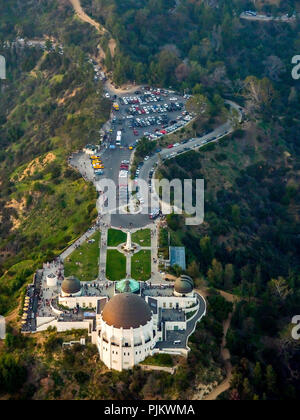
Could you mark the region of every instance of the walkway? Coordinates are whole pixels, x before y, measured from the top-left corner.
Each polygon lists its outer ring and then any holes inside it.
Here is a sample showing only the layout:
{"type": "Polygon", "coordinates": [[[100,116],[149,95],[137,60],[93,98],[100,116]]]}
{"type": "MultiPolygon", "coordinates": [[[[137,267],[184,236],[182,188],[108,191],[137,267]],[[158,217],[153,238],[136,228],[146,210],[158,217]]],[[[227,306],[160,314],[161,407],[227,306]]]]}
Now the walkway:
{"type": "Polygon", "coordinates": [[[108,231],[107,227],[105,224],[101,226],[101,233],[100,246],[99,267],[99,280],[102,281],[106,281],[106,273],[107,253],[107,249],[108,231]]]}
{"type": "Polygon", "coordinates": [[[63,261],[73,253],[76,249],[77,248],[89,239],[98,229],[96,226],[94,226],[91,228],[78,239],[68,248],[60,255],[61,260],[63,261]]]}
{"type": "Polygon", "coordinates": [[[159,263],[158,252],[159,246],[158,231],[159,233],[158,225],[156,222],[155,224],[151,226],[151,259],[152,259],[151,263],[152,269],[151,267],[152,276],[151,280],[153,284],[158,283],[160,284],[162,281],[162,276],[159,269],[159,263]]]}

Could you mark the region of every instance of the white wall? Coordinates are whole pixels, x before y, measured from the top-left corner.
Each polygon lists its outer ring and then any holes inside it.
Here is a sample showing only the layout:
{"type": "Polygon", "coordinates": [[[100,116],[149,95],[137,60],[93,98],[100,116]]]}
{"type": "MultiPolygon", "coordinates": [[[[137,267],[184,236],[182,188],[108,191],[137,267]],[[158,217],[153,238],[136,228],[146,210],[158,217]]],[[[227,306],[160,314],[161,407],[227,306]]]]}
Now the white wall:
{"type": "MultiPolygon", "coordinates": [[[[191,296],[187,297],[179,297],[172,296],[170,297],[161,296],[157,297],[152,297],[157,300],[157,306],[158,308],[167,309],[176,309],[176,304],[178,304],[178,308],[181,309],[185,309],[190,307],[196,303],[197,303],[197,301],[196,297],[191,296]]],[[[147,303],[149,298],[147,295],[146,297],[147,303]]]]}
{"type": "Polygon", "coordinates": [[[124,329],[122,328],[118,329],[108,325],[101,319],[101,324],[98,331],[97,344],[101,359],[108,368],[120,371],[131,368],[145,359],[148,355],[152,354],[152,349],[156,342],[157,336],[153,340],[153,320],[149,321],[146,325],[138,328],[124,329]],[[126,342],[129,346],[124,346],[126,342]]]}
{"type": "MultiPolygon", "coordinates": [[[[56,328],[58,332],[63,332],[68,331],[74,329],[85,329],[90,330],[90,320],[74,322],[59,322],[58,320],[54,319],[53,321],[46,323],[42,324],[41,323],[39,327],[37,327],[37,332],[45,331],[46,330],[50,327],[54,327],[56,328]]],[[[41,318],[44,319],[45,321],[45,318],[41,318]]]]}
{"type": "Polygon", "coordinates": [[[59,299],[59,304],[67,307],[71,309],[73,309],[77,307],[78,304],[80,308],[87,309],[95,309],[97,306],[97,302],[100,300],[105,299],[105,297],[93,296],[89,296],[69,297],[64,297],[60,296],[59,299]]]}

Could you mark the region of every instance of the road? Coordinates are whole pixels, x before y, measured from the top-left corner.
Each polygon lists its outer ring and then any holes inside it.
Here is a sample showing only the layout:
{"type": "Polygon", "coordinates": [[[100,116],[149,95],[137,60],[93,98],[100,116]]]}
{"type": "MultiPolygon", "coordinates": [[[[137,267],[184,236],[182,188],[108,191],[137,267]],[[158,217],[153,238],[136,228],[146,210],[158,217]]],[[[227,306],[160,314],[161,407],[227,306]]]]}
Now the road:
{"type": "MultiPolygon", "coordinates": [[[[213,131],[201,137],[191,139],[188,143],[180,145],[171,149],[165,149],[160,152],[155,154],[147,161],[146,161],[141,169],[139,178],[147,182],[149,181],[149,176],[151,169],[157,165],[159,161],[159,155],[162,160],[167,160],[192,150],[198,150],[203,147],[210,143],[217,142],[221,139],[234,131],[234,129],[230,121],[228,121],[217,128],[213,131]],[[176,153],[176,156],[170,156],[175,153],[176,153]]],[[[237,104],[232,101],[227,101],[225,102],[238,112],[239,116],[239,121],[241,124],[243,117],[242,108],[237,104]]],[[[152,195],[153,199],[157,199],[157,195],[155,190],[152,195]]]]}
{"type": "MultiPolygon", "coordinates": [[[[184,144],[182,143],[178,146],[171,149],[163,149],[160,153],[156,153],[145,162],[140,172],[139,179],[148,182],[151,169],[158,164],[160,158],[164,160],[173,158],[172,154],[176,153],[176,156],[183,153],[203,147],[209,143],[216,142],[234,130],[231,121],[228,121],[211,132],[201,137],[195,138],[184,144]]],[[[114,227],[126,229],[131,229],[142,228],[152,223],[149,218],[150,208],[152,200],[156,202],[158,208],[158,198],[154,190],[149,201],[149,206],[146,199],[140,214],[120,214],[118,211],[117,214],[111,214],[111,218],[109,224],[114,227]]],[[[121,163],[125,160],[130,161],[132,152],[127,147],[112,149],[107,148],[100,154],[105,167],[105,179],[114,181],[115,185],[118,185],[119,170],[121,163]]],[[[79,153],[72,156],[69,163],[78,170],[87,181],[93,182],[97,191],[104,191],[101,185],[102,179],[96,179],[88,156],[84,153],[79,153]]],[[[231,101],[226,101],[229,106],[237,111],[239,115],[239,121],[241,122],[243,117],[242,108],[238,105],[231,101]]],[[[124,130],[124,139],[125,143],[131,142],[130,133],[124,130]]],[[[98,203],[98,208],[99,214],[103,213],[103,207],[98,203]]]]}
{"type": "Polygon", "coordinates": [[[193,334],[196,328],[198,322],[205,316],[206,312],[206,303],[204,298],[196,292],[197,301],[198,299],[199,308],[197,313],[194,318],[193,318],[187,322],[187,329],[183,331],[177,330],[179,331],[174,331],[174,330],[166,332],[166,341],[161,342],[157,342],[155,347],[161,349],[167,348],[175,350],[177,348],[183,348],[182,344],[184,343],[184,347],[188,349],[188,341],[189,337],[193,334]],[[177,341],[181,343],[175,344],[173,343],[177,341]]]}
{"type": "Polygon", "coordinates": [[[285,15],[277,17],[273,16],[269,16],[261,14],[257,14],[256,16],[246,14],[244,11],[240,16],[241,19],[252,21],[269,22],[273,21],[278,22],[292,23],[296,22],[297,19],[296,16],[293,16],[289,17],[285,15]]]}

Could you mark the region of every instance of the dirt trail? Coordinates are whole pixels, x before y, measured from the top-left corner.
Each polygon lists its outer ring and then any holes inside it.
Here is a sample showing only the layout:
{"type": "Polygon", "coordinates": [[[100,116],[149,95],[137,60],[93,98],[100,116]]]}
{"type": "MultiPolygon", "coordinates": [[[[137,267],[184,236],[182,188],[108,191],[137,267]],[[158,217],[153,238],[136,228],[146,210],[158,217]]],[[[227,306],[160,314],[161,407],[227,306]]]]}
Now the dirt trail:
{"type": "MultiPolygon", "coordinates": [[[[83,21],[90,24],[91,25],[96,28],[96,29],[100,34],[101,35],[109,34],[109,32],[101,25],[85,13],[81,5],[80,0],[69,0],[73,7],[78,17],[83,21]]],[[[116,41],[112,38],[110,36],[109,44],[109,48],[112,56],[113,58],[115,53],[116,47],[116,41]]],[[[103,50],[101,49],[100,51],[100,55],[105,58],[105,54],[103,50]]]]}
{"type": "MultiPolygon", "coordinates": [[[[232,377],[232,372],[233,368],[231,362],[231,356],[229,351],[226,347],[227,342],[226,341],[227,334],[230,327],[233,313],[231,313],[226,321],[223,322],[223,337],[221,345],[221,349],[220,354],[225,366],[226,373],[226,377],[224,381],[214,389],[208,395],[203,398],[203,400],[208,401],[212,401],[217,399],[217,397],[230,388],[230,384],[232,377]]],[[[226,300],[234,304],[233,314],[235,309],[235,304],[241,299],[235,295],[219,290],[218,291],[224,298],[226,300]]],[[[209,294],[209,288],[204,288],[197,290],[203,297],[207,298],[209,294]]],[[[197,399],[201,398],[200,394],[198,398],[194,398],[197,399]]]]}
{"type": "Polygon", "coordinates": [[[223,338],[221,346],[221,356],[224,362],[225,367],[226,371],[226,379],[219,385],[208,395],[203,399],[206,401],[211,401],[216,400],[218,396],[229,389],[232,376],[232,372],[233,368],[230,360],[231,356],[229,351],[226,347],[226,337],[231,324],[232,314],[230,314],[227,320],[223,324],[223,338]]]}
{"type": "Polygon", "coordinates": [[[93,19],[86,14],[83,10],[80,3],[80,0],[69,0],[73,7],[76,13],[81,20],[90,24],[96,28],[99,33],[103,35],[104,34],[107,32],[105,28],[104,28],[98,23],[93,19]]]}
{"type": "MultiPolygon", "coordinates": [[[[81,5],[80,0],[69,0],[74,9],[77,16],[83,21],[88,23],[94,27],[98,31],[100,35],[108,34],[110,38],[108,44],[109,49],[112,57],[114,57],[116,51],[117,45],[116,40],[112,38],[106,28],[105,28],[85,13],[81,5]]],[[[103,72],[106,74],[107,80],[105,84],[107,91],[112,95],[116,95],[124,93],[132,93],[138,89],[139,87],[133,84],[127,84],[123,86],[119,87],[115,87],[109,77],[106,70],[103,65],[103,61],[106,55],[104,51],[100,45],[98,45],[99,54],[96,58],[97,62],[101,67],[103,72]]]]}
{"type": "MultiPolygon", "coordinates": [[[[112,38],[106,28],[105,28],[85,13],[81,5],[80,0],[69,0],[74,9],[77,16],[83,21],[88,23],[94,27],[98,31],[100,35],[108,34],[110,39],[109,38],[108,47],[112,56],[114,58],[117,46],[116,40],[112,38]]],[[[105,84],[108,92],[113,95],[116,94],[116,95],[121,94],[125,92],[130,93],[134,92],[138,88],[136,85],[128,84],[121,87],[116,88],[113,84],[109,78],[107,71],[103,65],[103,61],[106,56],[104,51],[100,45],[98,45],[99,54],[96,58],[98,63],[101,67],[107,78],[106,84],[105,84]]]]}

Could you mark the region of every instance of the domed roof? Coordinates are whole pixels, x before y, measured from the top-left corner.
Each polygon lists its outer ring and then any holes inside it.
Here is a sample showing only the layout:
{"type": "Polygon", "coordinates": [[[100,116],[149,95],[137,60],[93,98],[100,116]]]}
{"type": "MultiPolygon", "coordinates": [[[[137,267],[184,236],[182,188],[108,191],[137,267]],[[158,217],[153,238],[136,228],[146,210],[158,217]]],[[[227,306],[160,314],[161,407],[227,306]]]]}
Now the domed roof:
{"type": "Polygon", "coordinates": [[[174,288],[177,293],[183,294],[187,294],[192,292],[194,288],[194,284],[192,278],[188,276],[184,275],[182,275],[182,276],[176,279],[175,283],[174,288]]]}
{"type": "Polygon", "coordinates": [[[102,314],[102,318],[107,324],[116,328],[122,328],[126,329],[135,328],[146,325],[151,319],[152,315],[150,308],[146,302],[139,296],[134,294],[128,293],[122,293],[114,296],[104,307],[102,314]]]}
{"type": "Polygon", "coordinates": [[[81,289],[81,285],[79,280],[76,277],[72,276],[64,279],[64,280],[62,283],[62,291],[66,294],[74,294],[78,293],[81,289]]]}

